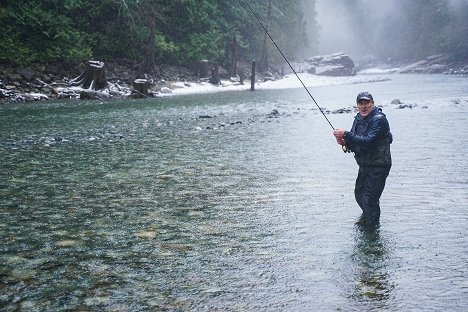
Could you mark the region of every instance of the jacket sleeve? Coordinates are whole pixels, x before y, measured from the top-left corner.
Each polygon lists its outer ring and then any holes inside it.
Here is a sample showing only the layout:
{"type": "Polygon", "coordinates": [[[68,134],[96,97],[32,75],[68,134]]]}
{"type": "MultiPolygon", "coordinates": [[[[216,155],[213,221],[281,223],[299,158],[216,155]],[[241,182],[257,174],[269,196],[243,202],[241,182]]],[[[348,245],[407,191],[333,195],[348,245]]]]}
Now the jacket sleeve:
{"type": "Polygon", "coordinates": [[[358,146],[361,149],[366,150],[372,147],[373,143],[378,139],[383,136],[388,132],[389,126],[386,117],[382,115],[379,115],[372,118],[374,119],[370,122],[369,127],[366,134],[360,135],[350,132],[346,132],[345,141],[348,144],[352,147],[358,146]]]}

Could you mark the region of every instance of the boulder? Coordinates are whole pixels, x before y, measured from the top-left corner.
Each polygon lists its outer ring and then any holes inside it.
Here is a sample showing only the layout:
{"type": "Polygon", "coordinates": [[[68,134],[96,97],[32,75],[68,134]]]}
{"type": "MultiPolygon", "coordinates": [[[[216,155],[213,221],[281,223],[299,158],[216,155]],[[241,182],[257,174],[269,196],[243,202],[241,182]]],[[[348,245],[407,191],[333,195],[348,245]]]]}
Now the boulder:
{"type": "Polygon", "coordinates": [[[328,76],[354,76],[356,73],[355,66],[353,60],[349,56],[344,53],[340,52],[329,55],[315,56],[306,60],[312,67],[308,70],[309,73],[313,73],[317,75],[328,76]]]}
{"type": "Polygon", "coordinates": [[[324,66],[320,66],[315,68],[315,74],[321,76],[335,76],[333,77],[342,76],[351,76],[355,74],[350,73],[348,69],[346,67],[339,65],[333,66],[335,65],[326,65],[324,66]]]}
{"type": "Polygon", "coordinates": [[[47,100],[51,99],[45,94],[39,93],[29,93],[24,95],[30,100],[36,101],[41,100],[47,100]]]}
{"type": "Polygon", "coordinates": [[[30,81],[32,80],[35,75],[35,72],[29,68],[18,68],[16,71],[16,73],[22,76],[25,80],[30,81]]]}
{"type": "Polygon", "coordinates": [[[15,82],[19,82],[23,80],[24,78],[20,74],[14,73],[9,73],[7,77],[9,81],[15,82]]]}
{"type": "Polygon", "coordinates": [[[160,92],[164,94],[172,94],[173,92],[170,88],[166,87],[162,87],[164,88],[161,88],[160,92]]]}
{"type": "Polygon", "coordinates": [[[400,73],[444,73],[449,71],[450,67],[448,64],[447,57],[442,54],[438,54],[440,55],[435,55],[428,57],[424,59],[408,65],[400,69],[400,73]]]}
{"type": "Polygon", "coordinates": [[[91,100],[95,99],[102,100],[108,98],[109,96],[108,94],[103,92],[92,90],[86,89],[88,90],[82,90],[80,93],[80,99],[82,100],[86,100],[91,99],[91,100]]]}

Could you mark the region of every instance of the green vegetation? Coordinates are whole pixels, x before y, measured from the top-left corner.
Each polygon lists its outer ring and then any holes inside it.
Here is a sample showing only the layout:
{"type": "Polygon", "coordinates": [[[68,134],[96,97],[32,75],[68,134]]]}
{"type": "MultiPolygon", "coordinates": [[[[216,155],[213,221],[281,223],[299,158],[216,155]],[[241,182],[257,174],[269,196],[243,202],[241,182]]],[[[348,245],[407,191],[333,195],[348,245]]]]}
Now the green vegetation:
{"type": "MultiPolygon", "coordinates": [[[[146,69],[151,69],[156,63],[176,64],[190,64],[204,59],[222,64],[230,63],[235,48],[239,59],[249,60],[261,57],[263,36],[249,14],[240,7],[238,1],[200,0],[66,0],[4,0],[0,5],[0,63],[26,65],[34,63],[45,64],[56,62],[75,63],[92,58],[104,60],[119,59],[129,59],[146,64],[146,69]]],[[[301,0],[277,1],[271,1],[274,8],[270,13],[270,30],[279,42],[288,52],[290,57],[295,58],[295,49],[286,47],[314,48],[307,46],[302,25],[301,0]]],[[[261,17],[266,19],[268,6],[268,1],[250,1],[251,5],[261,17]]]]}
{"type": "MultiPolygon", "coordinates": [[[[157,64],[189,65],[204,59],[224,65],[236,64],[237,59],[247,61],[256,59],[264,69],[281,61],[277,53],[271,53],[272,45],[265,42],[265,36],[247,11],[240,6],[237,0],[11,0],[3,0],[0,4],[0,63],[18,65],[61,63],[75,64],[92,58],[106,61],[120,59],[130,59],[150,70],[157,64]]],[[[415,59],[438,53],[446,53],[459,60],[468,59],[468,4],[459,4],[455,11],[448,0],[393,0],[401,9],[393,18],[389,18],[377,36],[372,39],[371,53],[381,57],[404,60],[415,59]]],[[[247,0],[269,29],[278,44],[291,60],[316,53],[320,39],[318,33],[320,28],[316,21],[316,0],[247,0]]],[[[373,26],[367,19],[364,0],[334,0],[342,1],[347,10],[356,20],[363,35],[369,33],[373,26]]]]}

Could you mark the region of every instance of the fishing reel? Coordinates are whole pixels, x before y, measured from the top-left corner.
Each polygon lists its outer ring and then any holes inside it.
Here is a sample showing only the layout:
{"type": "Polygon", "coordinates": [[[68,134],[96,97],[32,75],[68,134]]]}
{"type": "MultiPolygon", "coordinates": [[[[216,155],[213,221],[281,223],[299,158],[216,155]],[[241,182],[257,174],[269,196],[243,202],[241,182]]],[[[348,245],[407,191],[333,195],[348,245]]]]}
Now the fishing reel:
{"type": "Polygon", "coordinates": [[[345,146],[347,145],[343,145],[341,146],[344,153],[351,153],[352,151],[345,146]]]}

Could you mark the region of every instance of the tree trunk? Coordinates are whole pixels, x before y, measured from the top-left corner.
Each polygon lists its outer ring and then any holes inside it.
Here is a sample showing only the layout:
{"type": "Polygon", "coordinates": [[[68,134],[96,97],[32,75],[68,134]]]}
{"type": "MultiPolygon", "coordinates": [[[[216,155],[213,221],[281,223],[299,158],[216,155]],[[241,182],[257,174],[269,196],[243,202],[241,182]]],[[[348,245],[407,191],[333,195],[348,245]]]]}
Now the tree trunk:
{"type": "Polygon", "coordinates": [[[148,27],[150,32],[148,38],[146,45],[146,54],[145,71],[148,73],[153,73],[155,69],[156,65],[155,57],[156,51],[155,41],[156,31],[156,14],[155,10],[153,6],[152,6],[148,9],[151,11],[149,17],[149,23],[148,27]]]}
{"type": "Polygon", "coordinates": [[[208,61],[206,60],[200,60],[196,65],[196,74],[197,78],[204,78],[209,76],[210,65],[208,61]]]}
{"type": "Polygon", "coordinates": [[[240,84],[243,85],[244,85],[245,75],[245,71],[243,66],[241,67],[240,67],[238,71],[239,71],[240,84]]]}
{"type": "Polygon", "coordinates": [[[256,63],[255,61],[252,62],[252,66],[251,83],[251,91],[254,91],[255,89],[255,80],[256,63]]]}
{"type": "Polygon", "coordinates": [[[237,59],[238,49],[236,35],[234,35],[233,37],[232,48],[232,52],[231,50],[232,55],[232,59],[231,68],[230,77],[235,77],[237,74],[237,59]]]}
{"type": "Polygon", "coordinates": [[[219,72],[219,66],[216,64],[212,66],[211,71],[211,76],[209,80],[210,83],[213,84],[218,85],[220,83],[219,72]]]}
{"type": "Polygon", "coordinates": [[[83,89],[99,90],[103,89],[107,86],[107,82],[105,74],[104,66],[104,62],[96,61],[87,61],[85,64],[85,68],[81,75],[70,81],[70,85],[76,86],[81,85],[83,89]]]}
{"type": "MultiPolygon", "coordinates": [[[[264,38],[262,52],[262,54],[259,66],[260,71],[265,72],[269,70],[269,58],[268,53],[267,38],[267,34],[265,31],[264,38]]],[[[271,19],[271,14],[272,0],[269,0],[268,4],[267,19],[265,28],[268,32],[270,17],[271,19]]]]}

